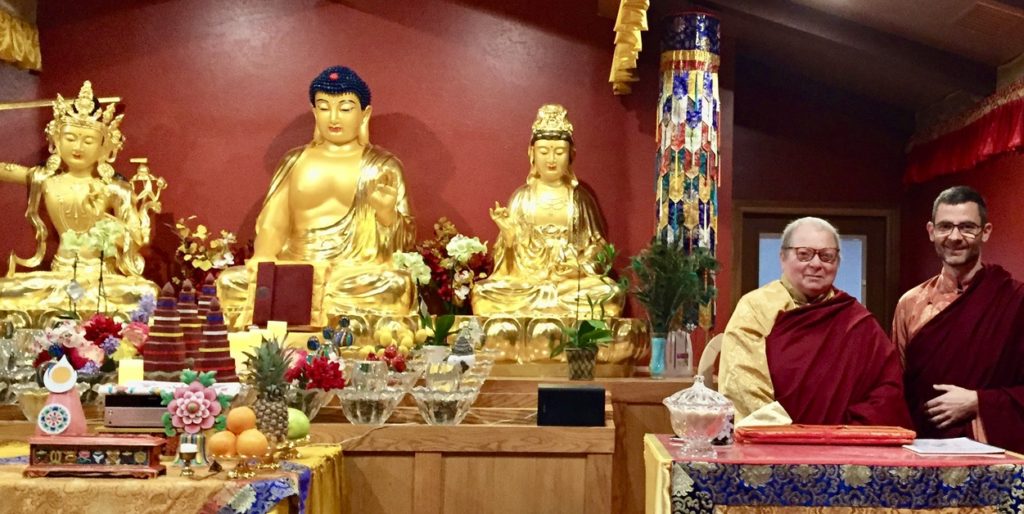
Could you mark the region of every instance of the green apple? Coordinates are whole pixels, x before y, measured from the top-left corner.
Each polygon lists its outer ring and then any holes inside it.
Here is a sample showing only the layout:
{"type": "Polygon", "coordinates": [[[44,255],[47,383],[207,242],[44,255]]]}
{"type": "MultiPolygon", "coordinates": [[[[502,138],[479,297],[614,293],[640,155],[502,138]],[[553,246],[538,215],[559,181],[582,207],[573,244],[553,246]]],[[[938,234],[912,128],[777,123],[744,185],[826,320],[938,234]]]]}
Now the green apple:
{"type": "Polygon", "coordinates": [[[294,440],[302,438],[309,434],[310,428],[310,420],[302,411],[292,408],[288,408],[288,439],[294,440]]]}

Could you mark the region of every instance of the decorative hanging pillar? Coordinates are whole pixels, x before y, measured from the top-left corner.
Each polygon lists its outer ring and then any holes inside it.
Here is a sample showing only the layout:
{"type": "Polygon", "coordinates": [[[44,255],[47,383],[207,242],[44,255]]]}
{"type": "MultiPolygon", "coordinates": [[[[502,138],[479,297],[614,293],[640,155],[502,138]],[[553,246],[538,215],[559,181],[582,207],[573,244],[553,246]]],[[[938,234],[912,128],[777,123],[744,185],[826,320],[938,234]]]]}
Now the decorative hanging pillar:
{"type": "MultiPolygon", "coordinates": [[[[719,20],[708,13],[690,12],[668,17],[664,20],[661,39],[660,84],[657,114],[656,141],[658,147],[655,165],[656,172],[657,236],[689,253],[701,248],[706,249],[714,256],[716,249],[718,210],[720,103],[719,90],[720,39],[719,20]]],[[[699,310],[699,326],[709,329],[714,317],[714,301],[699,310]]]]}

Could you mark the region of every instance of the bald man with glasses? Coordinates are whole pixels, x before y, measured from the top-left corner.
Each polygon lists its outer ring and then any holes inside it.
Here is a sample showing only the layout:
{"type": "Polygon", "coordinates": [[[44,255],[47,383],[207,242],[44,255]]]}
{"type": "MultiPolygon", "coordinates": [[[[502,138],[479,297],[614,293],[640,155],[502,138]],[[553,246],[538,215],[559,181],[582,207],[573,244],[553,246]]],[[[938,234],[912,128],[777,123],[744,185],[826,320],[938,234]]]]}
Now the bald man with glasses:
{"type": "Polygon", "coordinates": [[[939,274],[907,292],[898,303],[893,320],[893,339],[905,364],[905,390],[912,418],[920,437],[970,437],[1016,451],[1024,451],[1024,284],[1015,280],[1001,266],[982,262],[982,249],[992,232],[984,199],[977,191],[965,186],[955,186],[940,193],[933,205],[932,218],[925,227],[943,265],[939,274]]]}
{"type": "Polygon", "coordinates": [[[824,424],[888,425],[910,426],[902,385],[902,368],[894,346],[870,312],[852,297],[833,286],[840,262],[839,234],[831,224],[821,218],[805,217],[792,222],[784,229],[780,251],[781,278],[745,295],[740,299],[723,335],[719,375],[721,392],[733,401],[739,425],[824,424]]]}

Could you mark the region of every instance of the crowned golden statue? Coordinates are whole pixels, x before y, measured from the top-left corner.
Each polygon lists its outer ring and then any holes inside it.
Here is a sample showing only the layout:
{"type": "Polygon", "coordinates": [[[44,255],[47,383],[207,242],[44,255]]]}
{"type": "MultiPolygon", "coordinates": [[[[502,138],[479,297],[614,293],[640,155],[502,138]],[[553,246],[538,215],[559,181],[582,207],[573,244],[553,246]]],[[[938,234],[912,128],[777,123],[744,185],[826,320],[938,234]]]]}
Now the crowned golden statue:
{"type": "Polygon", "coordinates": [[[0,181],[19,183],[28,187],[27,217],[35,231],[36,252],[26,259],[11,253],[6,277],[0,280],[0,317],[13,316],[17,323],[27,325],[39,324],[72,306],[80,312],[103,310],[111,314],[124,316],[133,309],[143,294],[158,292],[157,286],[141,277],[145,264],[139,250],[149,243],[151,235],[150,212],[160,212],[159,195],[166,185],[162,178],[153,177],[143,165],[130,181],[115,172],[111,164],[124,144],[124,137],[119,128],[124,115],[115,115],[115,103],[102,108],[93,93],[91,82],[85,81],[76,99],[66,100],[59,94],[53,105],[54,116],[45,129],[51,155],[43,165],[29,167],[11,163],[0,163],[0,181]],[[44,259],[50,228],[42,221],[44,209],[61,240],[48,271],[18,271],[17,267],[38,268],[44,259]]]}
{"type": "Polygon", "coordinates": [[[575,152],[572,135],[573,129],[563,106],[550,104],[541,107],[532,128],[531,144],[528,151],[531,166],[526,184],[515,190],[506,208],[496,203],[489,213],[501,231],[495,246],[495,271],[490,277],[475,284],[472,290],[473,314],[486,315],[506,314],[517,316],[570,316],[585,318],[602,313],[609,317],[619,316],[625,297],[620,287],[597,269],[595,258],[606,245],[602,220],[596,201],[586,189],[580,187],[572,168],[575,152]],[[590,303],[598,306],[591,312],[590,303]]]}
{"type": "Polygon", "coordinates": [[[255,272],[258,262],[300,262],[315,265],[312,324],[324,326],[341,314],[374,314],[409,315],[415,302],[415,289],[409,273],[392,265],[391,254],[411,248],[415,240],[415,228],[406,193],[401,161],[385,150],[369,143],[368,126],[372,108],[370,90],[363,80],[348,67],[327,68],[312,81],[308,93],[315,121],[313,142],[288,152],[277,168],[256,223],[254,254],[245,267],[231,267],[218,277],[218,290],[226,315],[233,317],[236,328],[250,324],[256,291],[255,272]]]}

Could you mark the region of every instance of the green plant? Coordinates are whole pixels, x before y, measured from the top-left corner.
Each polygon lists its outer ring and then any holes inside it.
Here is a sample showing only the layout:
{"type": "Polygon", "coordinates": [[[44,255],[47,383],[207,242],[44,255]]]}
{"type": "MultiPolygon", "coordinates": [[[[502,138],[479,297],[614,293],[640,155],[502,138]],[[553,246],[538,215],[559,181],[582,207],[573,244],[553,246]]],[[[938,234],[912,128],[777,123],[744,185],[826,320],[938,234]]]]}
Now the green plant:
{"type": "Polygon", "coordinates": [[[432,317],[429,313],[425,303],[421,301],[419,315],[420,323],[422,327],[431,331],[433,333],[425,340],[424,345],[435,346],[446,346],[448,337],[454,324],[455,318],[455,314],[445,314],[432,317]]]}
{"type": "Polygon", "coordinates": [[[604,320],[590,319],[582,321],[578,327],[575,326],[563,328],[563,336],[558,344],[551,348],[550,355],[552,358],[557,356],[564,352],[566,348],[589,349],[596,352],[599,346],[608,343],[612,340],[612,333],[607,324],[604,320]]]}
{"type": "Polygon", "coordinates": [[[655,238],[646,249],[631,259],[632,293],[645,306],[654,334],[666,334],[677,322],[682,325],[695,323],[699,305],[709,302],[717,295],[710,274],[718,269],[718,261],[705,249],[697,249],[693,254],[686,254],[682,249],[655,238]]]}

